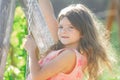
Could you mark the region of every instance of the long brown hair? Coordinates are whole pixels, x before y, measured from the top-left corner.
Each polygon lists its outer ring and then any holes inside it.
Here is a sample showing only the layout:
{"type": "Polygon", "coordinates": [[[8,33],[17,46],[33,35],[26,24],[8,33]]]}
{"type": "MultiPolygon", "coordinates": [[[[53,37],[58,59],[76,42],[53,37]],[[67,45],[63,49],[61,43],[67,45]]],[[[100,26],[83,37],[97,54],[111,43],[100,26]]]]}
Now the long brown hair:
{"type": "MultiPolygon", "coordinates": [[[[110,66],[110,62],[107,55],[108,49],[107,49],[109,45],[108,40],[106,37],[106,32],[107,32],[105,28],[102,26],[94,15],[88,8],[81,4],[76,4],[78,5],[73,5],[69,6],[66,8],[62,10],[61,11],[58,17],[58,22],[59,22],[65,17],[67,17],[69,21],[70,21],[72,25],[76,27],[80,32],[82,34],[83,38],[80,39],[79,45],[78,49],[80,49],[77,51],[83,51],[84,53],[87,57],[87,62],[88,60],[86,68],[89,76],[89,80],[97,80],[98,78],[98,76],[100,69],[101,64],[104,64],[108,66],[109,68],[110,66]]],[[[64,48],[64,45],[59,41],[54,45],[53,45],[47,53],[52,50],[58,50],[64,48]]]]}

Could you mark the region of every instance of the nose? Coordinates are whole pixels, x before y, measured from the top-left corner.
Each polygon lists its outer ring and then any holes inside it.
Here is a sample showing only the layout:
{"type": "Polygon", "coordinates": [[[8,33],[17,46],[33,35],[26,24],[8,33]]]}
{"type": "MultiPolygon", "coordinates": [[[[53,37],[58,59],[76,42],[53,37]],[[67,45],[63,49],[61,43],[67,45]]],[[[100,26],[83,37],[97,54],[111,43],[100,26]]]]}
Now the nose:
{"type": "Polygon", "coordinates": [[[65,33],[68,32],[67,28],[63,28],[61,31],[61,33],[65,33]]]}
{"type": "Polygon", "coordinates": [[[63,28],[62,30],[63,32],[67,32],[68,31],[67,28],[63,28]]]}

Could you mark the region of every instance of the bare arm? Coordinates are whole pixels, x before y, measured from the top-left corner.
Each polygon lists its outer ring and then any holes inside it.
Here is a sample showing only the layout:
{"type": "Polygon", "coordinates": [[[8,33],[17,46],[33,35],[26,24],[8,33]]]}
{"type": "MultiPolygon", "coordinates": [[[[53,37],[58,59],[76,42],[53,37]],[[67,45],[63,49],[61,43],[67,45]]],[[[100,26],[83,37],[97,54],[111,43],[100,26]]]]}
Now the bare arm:
{"type": "Polygon", "coordinates": [[[71,71],[71,70],[75,64],[74,65],[76,58],[76,56],[74,51],[72,50],[65,50],[62,52],[56,57],[48,63],[42,66],[39,66],[38,61],[35,50],[36,49],[36,45],[34,39],[33,40],[32,36],[28,36],[26,41],[24,47],[27,51],[29,54],[30,67],[30,71],[32,79],[33,80],[45,80],[51,77],[52,77],[57,74],[61,72],[65,73],[69,71],[71,71]]]}
{"type": "MultiPolygon", "coordinates": [[[[52,77],[57,74],[61,72],[64,73],[68,73],[66,72],[70,71],[71,67],[73,70],[74,65],[76,58],[75,60],[76,56],[75,53],[73,51],[69,50],[66,50],[64,51],[58,56],[54,59],[49,62],[48,64],[44,65],[41,69],[37,70],[37,74],[36,72],[33,76],[32,74],[32,79],[35,80],[46,80],[51,77],[52,77]]],[[[32,64],[31,66],[33,66],[32,64]]]]}
{"type": "Polygon", "coordinates": [[[54,40],[55,41],[59,40],[58,39],[57,34],[57,28],[58,24],[56,19],[54,15],[54,11],[52,6],[50,0],[38,0],[39,2],[40,7],[44,17],[45,17],[45,19],[49,29],[54,40]]]}

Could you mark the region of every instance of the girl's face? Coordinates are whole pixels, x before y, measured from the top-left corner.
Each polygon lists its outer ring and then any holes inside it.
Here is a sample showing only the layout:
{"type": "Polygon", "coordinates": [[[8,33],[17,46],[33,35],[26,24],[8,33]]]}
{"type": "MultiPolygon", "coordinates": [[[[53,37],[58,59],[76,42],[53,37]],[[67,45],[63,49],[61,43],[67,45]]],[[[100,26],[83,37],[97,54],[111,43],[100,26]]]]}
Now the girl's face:
{"type": "Polygon", "coordinates": [[[67,17],[65,17],[60,21],[58,29],[58,37],[61,42],[61,43],[65,45],[65,47],[73,48],[77,48],[78,45],[81,37],[80,31],[77,30],[70,22],[67,17]]]}

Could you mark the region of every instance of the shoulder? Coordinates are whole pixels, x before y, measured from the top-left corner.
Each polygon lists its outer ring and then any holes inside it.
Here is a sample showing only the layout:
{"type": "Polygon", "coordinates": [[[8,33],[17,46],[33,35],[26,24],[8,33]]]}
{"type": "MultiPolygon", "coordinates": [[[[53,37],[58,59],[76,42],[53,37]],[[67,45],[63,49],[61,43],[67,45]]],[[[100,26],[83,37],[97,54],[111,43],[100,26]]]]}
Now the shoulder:
{"type": "Polygon", "coordinates": [[[72,61],[74,62],[76,58],[76,54],[74,50],[70,49],[63,49],[59,51],[58,51],[56,59],[60,62],[58,63],[66,64],[67,62],[67,64],[72,61]]]}
{"type": "Polygon", "coordinates": [[[58,55],[60,60],[62,61],[60,62],[66,65],[66,67],[70,67],[70,63],[71,65],[75,63],[76,59],[76,54],[74,50],[70,49],[66,49],[64,50],[58,55]]]}
{"type": "Polygon", "coordinates": [[[74,50],[70,49],[63,49],[65,50],[61,51],[59,55],[60,55],[64,57],[66,57],[66,59],[71,58],[75,58],[76,56],[76,54],[74,50]]]}
{"type": "Polygon", "coordinates": [[[60,64],[63,68],[62,72],[65,73],[70,72],[68,71],[72,71],[71,70],[74,66],[76,62],[76,54],[74,50],[70,49],[65,49],[60,53],[59,54],[57,58],[58,59],[59,59],[58,63],[56,64],[60,64]]]}

